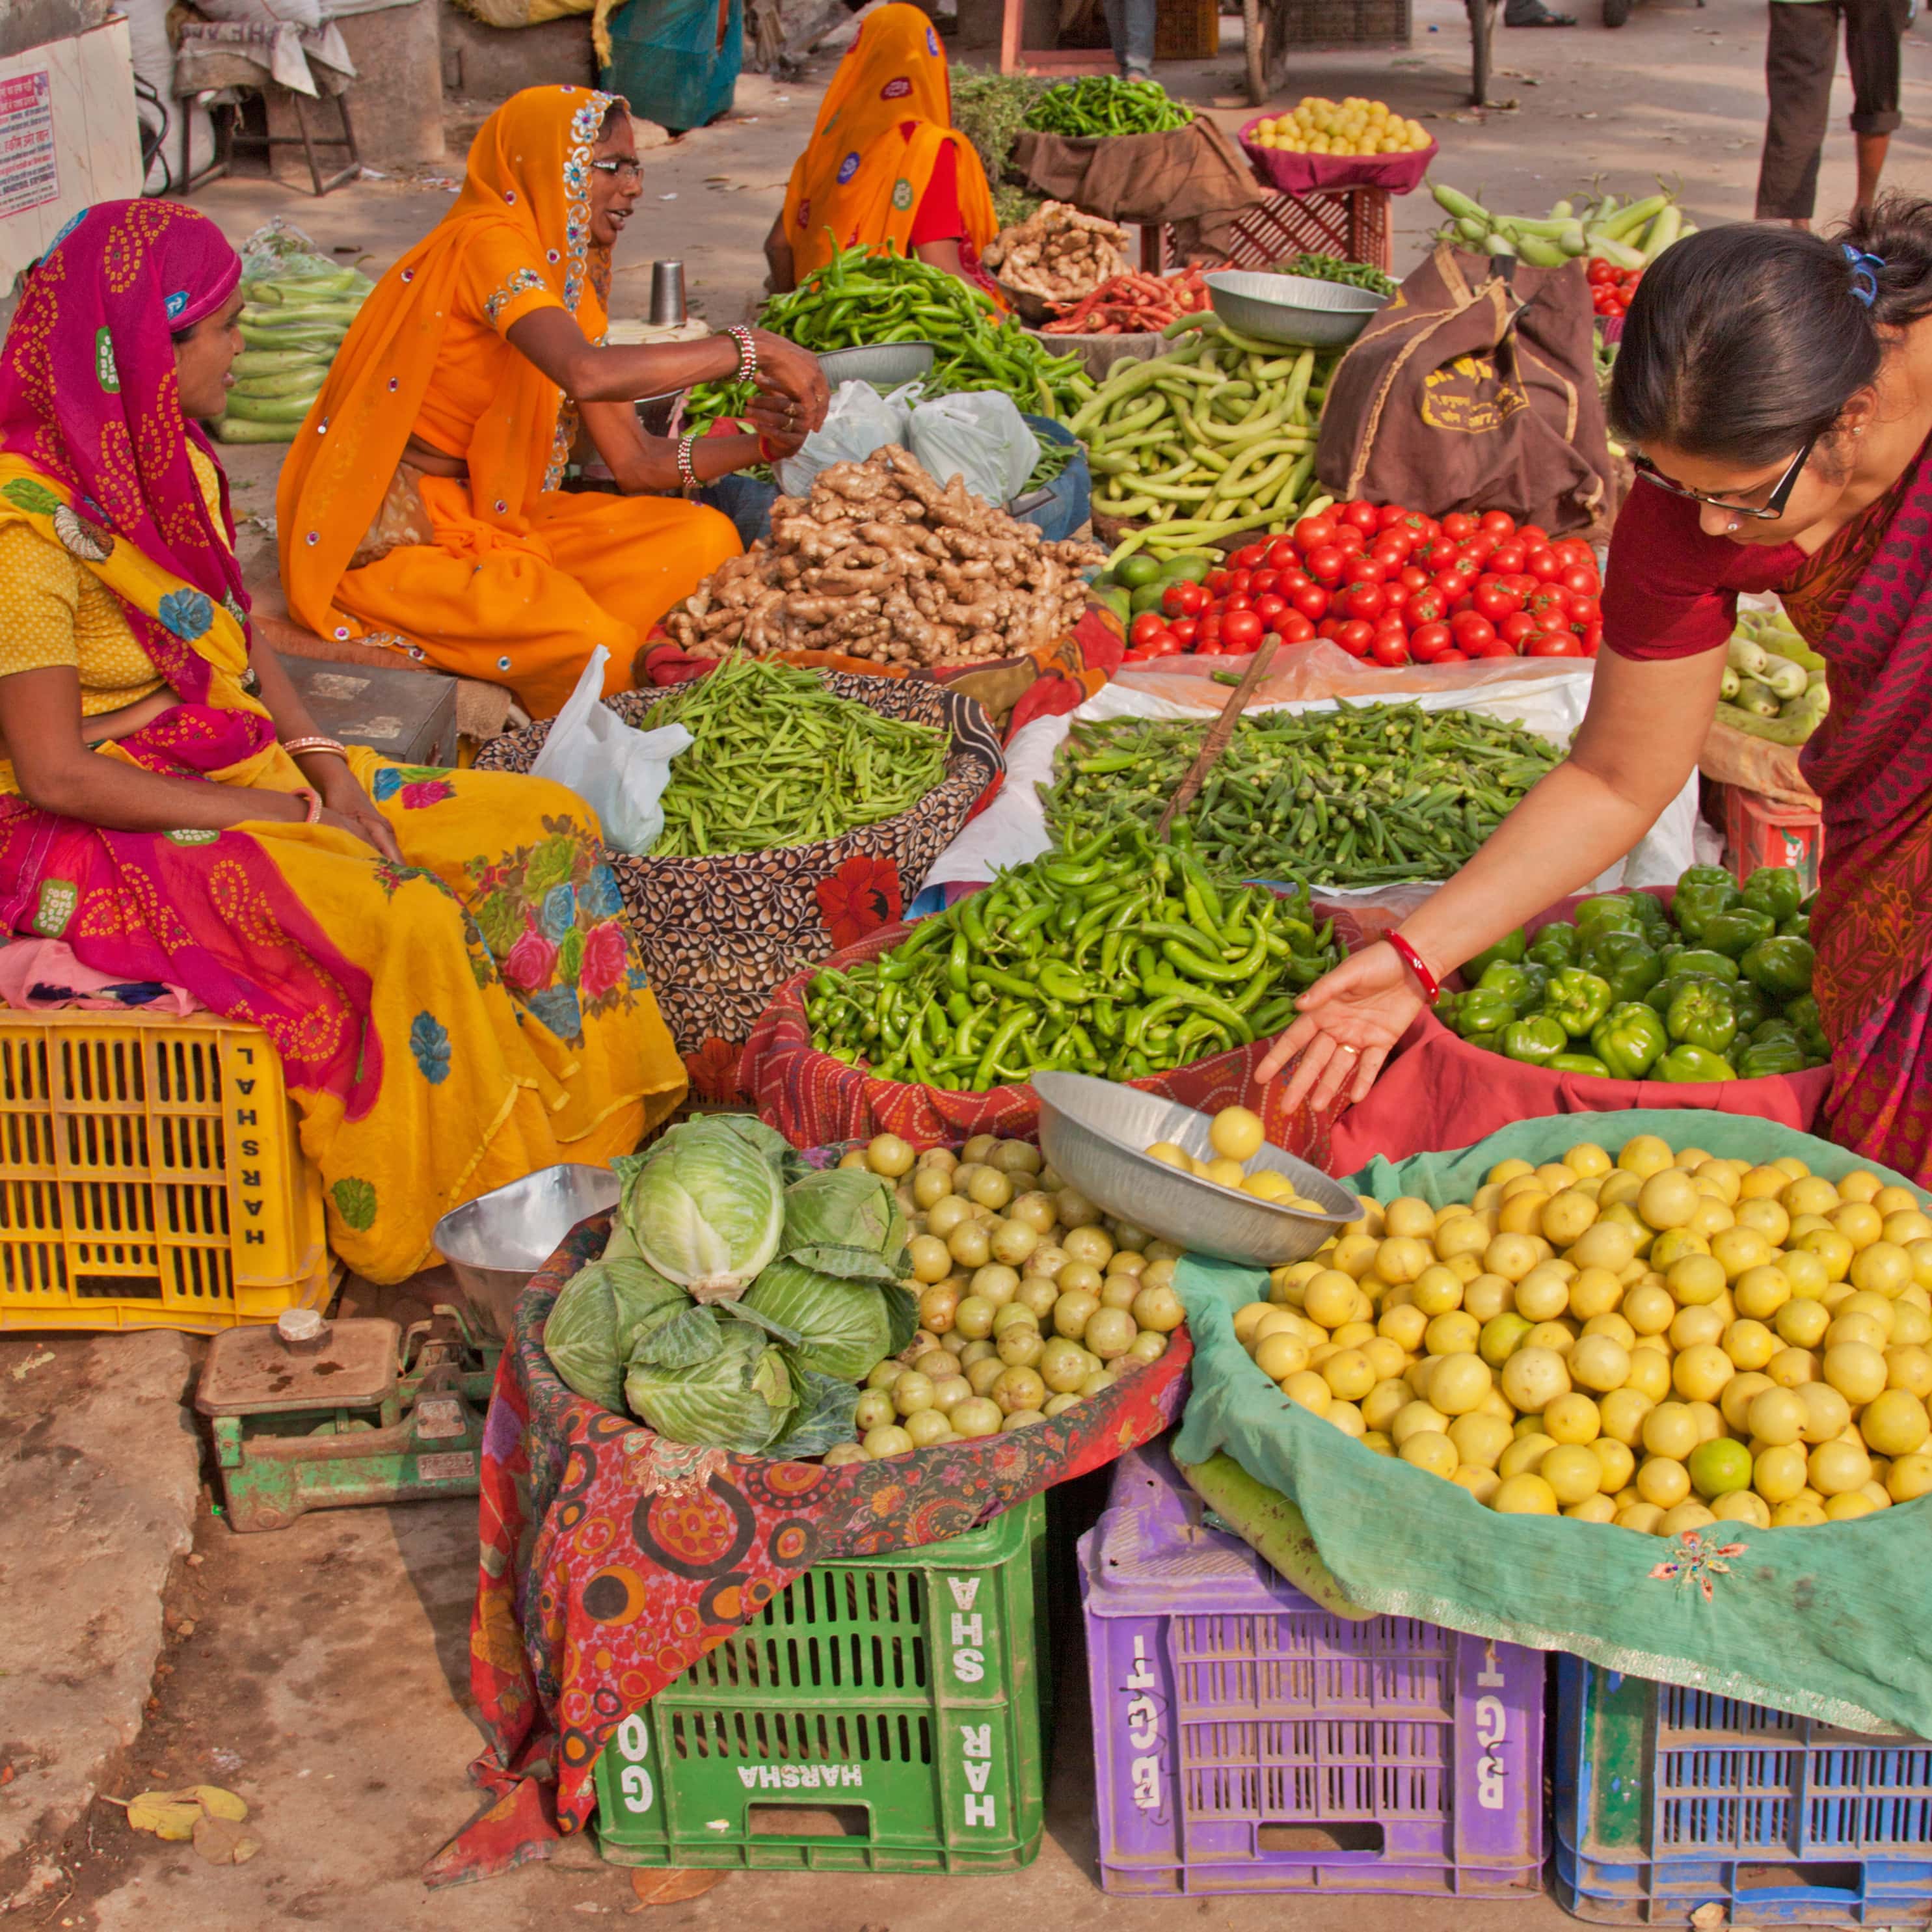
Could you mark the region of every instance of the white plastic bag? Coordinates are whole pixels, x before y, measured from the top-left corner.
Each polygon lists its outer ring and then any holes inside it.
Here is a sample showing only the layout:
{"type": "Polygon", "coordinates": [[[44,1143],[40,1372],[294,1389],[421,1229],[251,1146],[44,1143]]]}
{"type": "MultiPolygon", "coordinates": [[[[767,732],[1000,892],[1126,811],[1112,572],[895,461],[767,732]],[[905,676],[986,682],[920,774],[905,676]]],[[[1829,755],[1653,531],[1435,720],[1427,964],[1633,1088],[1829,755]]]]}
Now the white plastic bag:
{"type": "Polygon", "coordinates": [[[598,814],[605,842],[613,849],[634,856],[646,854],[662,834],[664,820],[659,801],[671,776],[670,760],[694,741],[686,727],[675,724],[649,731],[637,730],[602,702],[602,692],[608,652],[601,645],[593,649],[577,686],[553,722],[530,775],[552,780],[574,791],[598,814]]]}
{"type": "Polygon", "coordinates": [[[804,497],[819,472],[842,461],[862,461],[886,444],[906,444],[913,400],[920,392],[914,385],[883,398],[870,382],[852,380],[840,385],[833,394],[823,426],[808,436],[796,454],[775,464],[774,474],[782,490],[790,496],[804,497]]]}
{"type": "Polygon", "coordinates": [[[942,488],[956,475],[962,477],[967,490],[990,504],[1001,507],[1020,495],[1041,456],[1038,440],[1010,397],[998,391],[945,396],[920,404],[910,412],[910,452],[942,488]]]}

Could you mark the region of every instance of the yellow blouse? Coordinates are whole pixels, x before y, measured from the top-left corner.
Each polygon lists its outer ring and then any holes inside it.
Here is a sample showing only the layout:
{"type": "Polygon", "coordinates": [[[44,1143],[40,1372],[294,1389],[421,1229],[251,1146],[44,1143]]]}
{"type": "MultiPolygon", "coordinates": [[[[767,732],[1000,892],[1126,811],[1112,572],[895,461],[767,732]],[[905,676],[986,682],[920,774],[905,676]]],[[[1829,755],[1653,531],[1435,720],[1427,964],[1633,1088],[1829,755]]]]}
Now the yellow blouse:
{"type": "MultiPolygon", "coordinates": [[[[80,674],[82,715],[88,718],[120,709],[163,688],[164,680],[129,626],[123,606],[92,572],[56,542],[25,522],[0,526],[0,676],[43,668],[72,666],[80,674]]],[[[189,455],[215,529],[220,530],[219,481],[213,464],[190,443],[189,455]]]]}

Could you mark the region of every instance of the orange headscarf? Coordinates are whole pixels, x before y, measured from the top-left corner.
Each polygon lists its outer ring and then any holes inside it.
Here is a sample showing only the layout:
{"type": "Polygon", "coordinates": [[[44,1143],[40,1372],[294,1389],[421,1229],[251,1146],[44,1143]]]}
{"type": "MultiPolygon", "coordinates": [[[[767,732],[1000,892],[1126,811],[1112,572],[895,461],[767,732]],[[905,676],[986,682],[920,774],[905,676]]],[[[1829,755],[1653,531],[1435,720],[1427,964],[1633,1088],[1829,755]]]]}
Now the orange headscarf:
{"type": "Polygon", "coordinates": [[[863,242],[876,249],[891,242],[904,254],[920,204],[941,148],[950,141],[957,151],[957,196],[968,238],[978,250],[991,242],[998,227],[983,166],[970,142],[952,131],[947,63],[932,23],[916,7],[896,0],[867,15],[827,88],[810,142],[793,167],[784,206],[784,224],[798,280],[829,262],[835,249],[863,242]],[[915,124],[910,136],[901,131],[908,122],[915,124]]]}
{"type": "MultiPolygon", "coordinates": [[[[486,119],[472,143],[464,190],[445,218],[382,278],[351,327],[283,466],[276,502],[282,580],[292,615],[316,632],[350,631],[332,608],[336,587],[387,491],[436,369],[460,267],[471,248],[509,249],[529,264],[502,292],[506,300],[542,282],[598,340],[609,274],[609,253],[590,242],[590,164],[605,114],[620,98],[583,87],[549,86],[520,91],[486,119]]],[[[556,488],[577,428],[575,406],[525,357],[509,357],[513,372],[476,425],[470,457],[477,519],[514,534],[525,528],[524,508],[537,493],[556,488]]]]}

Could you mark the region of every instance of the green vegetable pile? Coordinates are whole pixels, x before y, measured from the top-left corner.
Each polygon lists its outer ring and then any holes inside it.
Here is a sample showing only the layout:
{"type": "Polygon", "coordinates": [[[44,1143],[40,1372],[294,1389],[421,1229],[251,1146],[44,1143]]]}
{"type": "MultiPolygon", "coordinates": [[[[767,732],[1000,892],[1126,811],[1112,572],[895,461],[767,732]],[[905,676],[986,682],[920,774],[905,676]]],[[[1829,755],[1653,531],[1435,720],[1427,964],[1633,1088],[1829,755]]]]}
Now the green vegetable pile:
{"type": "Polygon", "coordinates": [[[1320,254],[1304,254],[1270,264],[1262,272],[1339,283],[1385,296],[1394,296],[1400,285],[1395,280],[1374,266],[1320,254]]]}
{"type": "Polygon", "coordinates": [[[876,255],[862,245],[844,250],[789,292],[769,298],[760,315],[760,325],[813,352],[898,342],[929,341],[938,352],[934,367],[922,382],[926,395],[1003,389],[1024,410],[1061,420],[1093,393],[1078,355],[1053,356],[1012,316],[1001,317],[988,295],[936,266],[892,253],[876,255]]]}
{"type": "Polygon", "coordinates": [[[1029,130],[1073,137],[1130,135],[1173,130],[1192,124],[1192,111],[1174,102],[1157,82],[1124,80],[1112,76],[1092,76],[1049,87],[1025,114],[1022,124],[1029,130]]]}
{"type": "Polygon", "coordinates": [[[1315,928],[1306,891],[1286,899],[1214,872],[1184,842],[1158,848],[1141,828],[1130,826],[1002,873],[988,889],[920,923],[909,938],[883,957],[814,976],[805,999],[814,1047],[880,1078],[978,1092],[1054,1067],[1118,1079],[1146,1076],[1250,1043],[1288,1023],[1295,995],[1340,959],[1330,925],[1315,928]]]}
{"type": "MultiPolygon", "coordinates": [[[[1561,759],[1556,747],[1520,728],[1469,712],[1425,710],[1414,704],[1342,704],[1334,710],[1246,714],[1194,801],[1174,821],[1174,836],[1190,836],[1204,863],[1246,878],[1291,876],[1315,884],[1351,886],[1446,878],[1473,855],[1522,796],[1561,759]]],[[[1049,830],[1063,847],[1104,836],[1123,825],[1152,828],[1200,748],[1206,724],[1124,718],[1075,724],[1057,755],[1055,784],[1042,791],[1049,830]]]]}
{"type": "Polygon", "coordinates": [[[1462,968],[1467,988],[1443,1012],[1462,1037],[1520,1061],[1600,1077],[1695,1083],[1790,1073],[1824,1064],[1829,1055],[1812,991],[1814,956],[1802,881],[1790,868],[1766,866],[1754,872],[1742,887],[1722,868],[1694,867],[1681,875],[1669,912],[1649,893],[1606,894],[1583,900],[1570,922],[1547,924],[1529,944],[1520,928],[1462,968]]]}
{"type": "Polygon", "coordinates": [[[1162,333],[1187,338],[1180,347],[1156,359],[1120,362],[1069,426],[1087,442],[1095,479],[1093,508],[1106,516],[1147,522],[1138,542],[1154,550],[1195,550],[1248,530],[1284,530],[1313,502],[1316,422],[1336,356],[1266,343],[1244,335],[1208,313],[1181,316],[1162,333]]]}
{"type": "Polygon", "coordinates": [[[614,1162],[624,1185],[605,1253],[567,1282],[547,1318],[543,1342],[554,1367],[576,1393],[617,1413],[628,1409],[670,1440],[748,1454],[790,1457],[820,1454],[851,1437],[862,1378],[911,1340],[917,1324],[918,1303],[898,1282],[910,1271],[908,1225],[890,1181],[858,1169],[811,1172],[777,1132],[748,1114],[704,1116],[672,1128],[644,1154],[614,1162]]]}
{"type": "Polygon", "coordinates": [[[650,856],[658,858],[766,850],[832,838],[905,812],[944,780],[948,735],[939,728],[888,717],[860,703],[832,694],[818,673],[767,658],[733,655],[704,677],[680,687],[650,708],[641,729],[680,722],[696,741],[677,758],[662,801],[665,829],[650,856]]]}
{"type": "Polygon", "coordinates": [[[1558,266],[1574,256],[1600,257],[1622,268],[1641,270],[1696,227],[1684,219],[1675,191],[1666,190],[1626,202],[1610,194],[1562,200],[1543,218],[1498,215],[1447,184],[1431,184],[1432,196],[1451,218],[1438,235],[1462,248],[1493,256],[1517,256],[1536,266],[1558,266]]]}
{"type": "Polygon", "coordinates": [[[1789,746],[1804,744],[1822,722],[1829,709],[1826,659],[1808,647],[1803,638],[1782,611],[1770,615],[1742,611],[1729,645],[1716,715],[1719,721],[1756,736],[1789,746]]]}
{"type": "Polygon", "coordinates": [[[1065,442],[1041,437],[1038,438],[1039,460],[1029,476],[1021,494],[1024,494],[1046,487],[1058,478],[1081,452],[1078,442],[1065,442]]]}
{"type": "Polygon", "coordinates": [[[325,382],[334,354],[374,285],[353,268],[336,268],[316,256],[292,256],[275,276],[244,282],[239,326],[245,348],[236,356],[224,415],[214,427],[217,436],[226,443],[291,442],[325,382]]]}
{"type": "Polygon", "coordinates": [[[951,76],[952,126],[974,143],[992,190],[995,218],[1000,229],[1018,225],[1042,206],[1041,199],[1005,178],[1014,144],[1028,112],[1044,90],[1045,83],[1030,76],[956,68],[951,76]]]}

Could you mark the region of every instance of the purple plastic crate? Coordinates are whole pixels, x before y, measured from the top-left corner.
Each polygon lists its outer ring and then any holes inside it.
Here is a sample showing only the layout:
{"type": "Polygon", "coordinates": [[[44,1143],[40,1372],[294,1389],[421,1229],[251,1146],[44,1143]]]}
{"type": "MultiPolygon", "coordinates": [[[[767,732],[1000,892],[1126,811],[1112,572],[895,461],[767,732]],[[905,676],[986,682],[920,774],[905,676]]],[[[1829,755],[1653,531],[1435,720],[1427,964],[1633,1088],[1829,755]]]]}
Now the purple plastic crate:
{"type": "Polygon", "coordinates": [[[1352,1622],[1330,1615],[1283,1580],[1236,1537],[1203,1527],[1203,1507],[1156,1444],[1118,1462],[1108,1510],[1078,1546],[1094,1723],[1101,1882],[1108,1892],[1135,1894],[1320,1892],[1533,1897],[1540,1894],[1544,1857],[1542,1653],[1398,1617],[1352,1622]]]}

